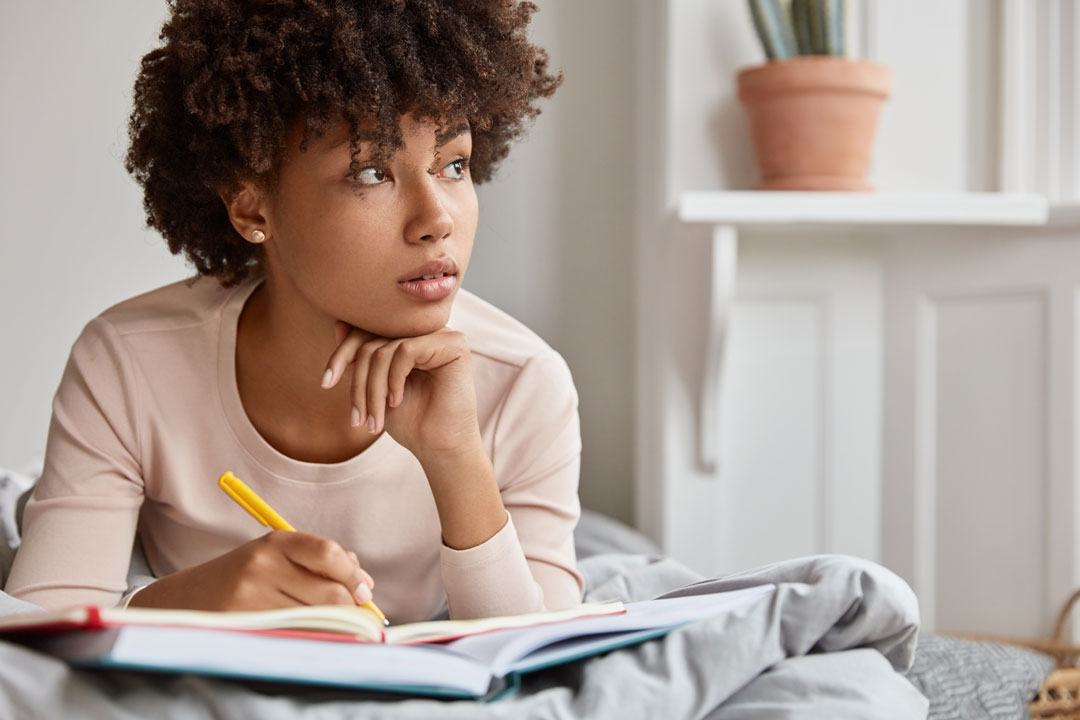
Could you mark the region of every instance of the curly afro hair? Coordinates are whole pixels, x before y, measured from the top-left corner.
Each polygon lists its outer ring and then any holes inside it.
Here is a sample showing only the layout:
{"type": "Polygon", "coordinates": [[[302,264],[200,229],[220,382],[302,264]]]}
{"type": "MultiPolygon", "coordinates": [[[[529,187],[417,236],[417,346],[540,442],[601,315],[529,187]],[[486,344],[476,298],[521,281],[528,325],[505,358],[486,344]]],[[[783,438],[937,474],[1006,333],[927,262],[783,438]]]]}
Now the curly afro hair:
{"type": "Polygon", "coordinates": [[[301,148],[343,121],[349,126],[354,171],[361,139],[373,142],[377,159],[385,159],[403,145],[397,116],[409,112],[429,122],[467,119],[474,139],[470,166],[474,182],[485,182],[539,110],[537,102],[553,93],[563,77],[549,72],[547,52],[529,42],[526,29],[536,5],[512,0],[169,0],[171,12],[160,33],[161,46],[143,57],[129,127],[130,142],[125,167],[143,187],[147,224],[162,233],[172,254],[185,253],[200,275],[215,275],[223,285],[232,285],[262,270],[258,249],[233,229],[223,201],[247,179],[271,188],[283,156],[287,129],[304,122],[301,148]],[[366,134],[374,124],[375,141],[366,134]]]}

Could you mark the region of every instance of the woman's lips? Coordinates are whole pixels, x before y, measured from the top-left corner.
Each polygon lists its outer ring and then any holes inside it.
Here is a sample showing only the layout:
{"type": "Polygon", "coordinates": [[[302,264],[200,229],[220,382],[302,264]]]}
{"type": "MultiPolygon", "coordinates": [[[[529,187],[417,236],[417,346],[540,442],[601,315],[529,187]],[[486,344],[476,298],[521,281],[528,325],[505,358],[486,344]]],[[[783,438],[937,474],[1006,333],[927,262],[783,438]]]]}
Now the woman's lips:
{"type": "Polygon", "coordinates": [[[444,299],[453,293],[457,285],[457,275],[446,275],[437,278],[400,281],[396,284],[402,291],[409,295],[422,300],[432,301],[444,299]]]}

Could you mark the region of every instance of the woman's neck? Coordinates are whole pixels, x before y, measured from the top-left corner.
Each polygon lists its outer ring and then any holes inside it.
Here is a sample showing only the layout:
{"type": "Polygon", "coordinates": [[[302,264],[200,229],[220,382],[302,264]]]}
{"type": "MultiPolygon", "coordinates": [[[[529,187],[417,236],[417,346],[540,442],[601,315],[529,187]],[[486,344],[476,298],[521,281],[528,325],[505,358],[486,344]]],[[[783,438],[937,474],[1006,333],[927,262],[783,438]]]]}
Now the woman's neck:
{"type": "Polygon", "coordinates": [[[306,462],[335,463],[350,459],[374,442],[375,437],[350,425],[351,383],[347,375],[332,389],[323,389],[320,384],[334,345],[334,319],[317,312],[301,298],[294,298],[268,276],[249,296],[239,318],[236,343],[236,373],[238,390],[245,412],[262,437],[277,450],[289,457],[306,462]]]}

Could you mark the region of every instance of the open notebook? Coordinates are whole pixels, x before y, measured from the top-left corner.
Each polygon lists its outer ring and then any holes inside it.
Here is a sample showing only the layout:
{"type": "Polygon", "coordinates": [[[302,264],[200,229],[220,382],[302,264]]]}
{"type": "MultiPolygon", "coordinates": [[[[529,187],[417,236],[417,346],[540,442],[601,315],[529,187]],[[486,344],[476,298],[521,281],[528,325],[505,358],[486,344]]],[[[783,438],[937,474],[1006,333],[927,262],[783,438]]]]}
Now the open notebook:
{"type": "MultiPolygon", "coordinates": [[[[201,613],[137,609],[43,613],[0,619],[0,638],[26,644],[81,666],[192,673],[275,682],[288,682],[434,696],[495,699],[518,687],[520,675],[657,637],[685,624],[755,604],[774,590],[770,585],[729,592],[629,603],[605,603],[585,605],[566,611],[468,621],[436,621],[388,628],[379,640],[341,629],[319,630],[309,620],[281,622],[282,610],[259,613],[201,613]],[[163,622],[147,622],[148,615],[161,615],[163,622]],[[210,620],[203,615],[228,616],[210,620]]],[[[378,621],[371,616],[370,624],[381,632],[378,621]]]]}
{"type": "Polygon", "coordinates": [[[102,608],[87,606],[52,612],[17,615],[0,618],[0,633],[27,632],[91,631],[116,627],[147,626],[211,629],[338,641],[395,644],[410,644],[439,642],[474,634],[509,628],[561,622],[589,616],[623,613],[622,602],[584,604],[562,610],[537,613],[466,620],[427,621],[387,627],[366,607],[337,605],[305,606],[255,612],[226,612],[137,608],[102,608]]]}

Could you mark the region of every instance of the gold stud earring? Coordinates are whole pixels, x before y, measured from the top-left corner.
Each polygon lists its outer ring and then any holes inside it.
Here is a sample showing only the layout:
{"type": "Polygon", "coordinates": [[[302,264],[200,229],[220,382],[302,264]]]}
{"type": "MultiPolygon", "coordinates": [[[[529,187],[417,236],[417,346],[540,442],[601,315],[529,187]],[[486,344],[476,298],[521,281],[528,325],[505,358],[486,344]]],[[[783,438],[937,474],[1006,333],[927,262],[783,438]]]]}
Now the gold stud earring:
{"type": "Polygon", "coordinates": [[[265,241],[266,237],[263,231],[257,229],[252,232],[252,242],[257,243],[262,243],[265,241]]]}

